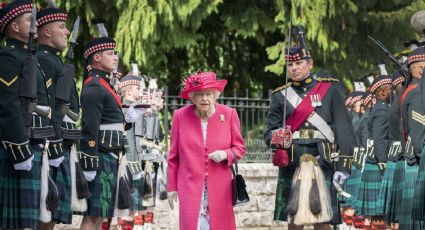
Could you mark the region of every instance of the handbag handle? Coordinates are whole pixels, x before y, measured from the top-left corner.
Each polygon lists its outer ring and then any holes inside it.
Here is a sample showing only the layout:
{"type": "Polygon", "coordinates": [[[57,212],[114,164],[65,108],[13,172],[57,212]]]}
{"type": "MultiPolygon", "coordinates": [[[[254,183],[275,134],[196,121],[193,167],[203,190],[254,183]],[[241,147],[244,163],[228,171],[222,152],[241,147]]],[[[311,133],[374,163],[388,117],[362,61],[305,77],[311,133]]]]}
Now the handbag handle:
{"type": "Polygon", "coordinates": [[[234,158],[235,170],[232,165],[232,170],[233,176],[236,176],[238,173],[238,160],[236,155],[234,151],[233,150],[232,148],[231,151],[233,154],[234,158]]]}

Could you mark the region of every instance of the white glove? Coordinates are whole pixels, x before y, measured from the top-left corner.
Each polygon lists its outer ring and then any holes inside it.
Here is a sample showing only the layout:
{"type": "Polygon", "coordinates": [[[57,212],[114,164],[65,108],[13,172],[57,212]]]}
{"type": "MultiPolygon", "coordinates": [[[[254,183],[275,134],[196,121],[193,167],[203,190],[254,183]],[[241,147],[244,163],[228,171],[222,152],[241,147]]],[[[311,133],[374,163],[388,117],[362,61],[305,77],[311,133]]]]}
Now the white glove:
{"type": "Polygon", "coordinates": [[[83,171],[84,176],[87,181],[89,182],[94,180],[96,176],[97,172],[95,171],[83,171]]]}
{"type": "Polygon", "coordinates": [[[49,159],[48,161],[50,166],[57,167],[61,164],[64,159],[64,156],[60,157],[56,159],[49,159]]]}
{"type": "Polygon", "coordinates": [[[138,180],[142,178],[143,176],[144,178],[144,173],[145,172],[141,171],[137,173],[132,175],[133,180],[138,180]]]}
{"type": "Polygon", "coordinates": [[[219,162],[220,162],[227,159],[227,153],[225,151],[221,150],[217,150],[213,152],[208,155],[208,158],[218,163],[219,162]]]}
{"type": "Polygon", "coordinates": [[[131,104],[127,111],[125,115],[125,118],[126,122],[131,123],[137,122],[136,121],[137,119],[145,113],[146,109],[143,109],[135,108],[136,103],[132,103],[134,104],[131,104]]]}
{"type": "Polygon", "coordinates": [[[167,195],[169,205],[172,210],[174,209],[174,202],[177,202],[177,192],[175,191],[171,191],[173,192],[168,192],[167,195]]]}
{"type": "Polygon", "coordinates": [[[14,165],[14,169],[17,170],[21,170],[30,171],[32,167],[32,162],[34,158],[34,155],[31,156],[31,157],[23,162],[22,162],[15,164],[14,165]]]}
{"type": "Polygon", "coordinates": [[[336,171],[333,176],[333,183],[337,183],[342,185],[345,181],[350,175],[346,172],[338,171],[336,171]]]}

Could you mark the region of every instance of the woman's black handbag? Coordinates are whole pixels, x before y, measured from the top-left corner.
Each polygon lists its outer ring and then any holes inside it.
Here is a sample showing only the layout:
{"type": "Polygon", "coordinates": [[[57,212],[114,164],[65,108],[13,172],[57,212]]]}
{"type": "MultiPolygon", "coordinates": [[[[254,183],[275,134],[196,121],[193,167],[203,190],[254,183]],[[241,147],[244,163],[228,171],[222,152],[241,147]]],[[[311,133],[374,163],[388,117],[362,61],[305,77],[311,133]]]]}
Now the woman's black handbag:
{"type": "Polygon", "coordinates": [[[235,153],[231,150],[234,156],[235,165],[234,169],[232,165],[232,172],[233,176],[232,181],[232,200],[233,206],[238,206],[245,203],[249,202],[249,198],[248,194],[246,190],[246,186],[244,178],[240,175],[238,173],[238,167],[237,162],[238,160],[235,153]]]}

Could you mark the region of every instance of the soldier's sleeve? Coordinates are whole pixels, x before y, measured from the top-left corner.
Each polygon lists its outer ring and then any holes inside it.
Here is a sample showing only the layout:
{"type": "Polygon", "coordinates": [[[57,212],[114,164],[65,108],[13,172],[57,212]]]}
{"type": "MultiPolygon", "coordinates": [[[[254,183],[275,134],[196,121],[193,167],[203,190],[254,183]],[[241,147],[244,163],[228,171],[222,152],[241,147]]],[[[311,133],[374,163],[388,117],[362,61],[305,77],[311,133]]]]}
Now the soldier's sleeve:
{"type": "Polygon", "coordinates": [[[83,169],[87,171],[93,171],[99,168],[98,138],[98,134],[102,115],[104,95],[102,90],[99,85],[95,84],[89,84],[84,87],[81,95],[82,115],[81,122],[82,120],[82,133],[83,137],[81,141],[81,150],[80,163],[83,169]]]}
{"type": "Polygon", "coordinates": [[[44,55],[37,55],[38,62],[42,71],[44,72],[46,85],[50,100],[49,101],[49,105],[52,109],[53,112],[54,110],[55,104],[56,84],[58,72],[55,67],[55,63],[46,56],[44,55]]]}
{"type": "Polygon", "coordinates": [[[361,130],[360,129],[361,135],[361,145],[366,148],[367,146],[367,140],[369,136],[369,132],[367,124],[367,120],[369,120],[365,118],[365,119],[362,120],[362,123],[360,128],[361,130]]]}
{"type": "Polygon", "coordinates": [[[337,90],[335,86],[333,86],[328,90],[331,90],[332,102],[332,113],[334,134],[335,138],[335,142],[338,146],[339,150],[339,158],[336,167],[336,171],[340,171],[351,172],[351,166],[352,156],[354,148],[353,144],[355,139],[353,128],[349,113],[345,105],[344,100],[341,94],[337,90]]]}
{"type": "Polygon", "coordinates": [[[0,120],[0,139],[4,148],[7,150],[13,163],[18,163],[23,162],[31,157],[32,155],[23,116],[24,112],[20,102],[20,86],[22,83],[20,79],[20,73],[21,65],[19,61],[12,55],[2,52],[0,55],[0,120]]]}
{"type": "Polygon", "coordinates": [[[374,143],[374,152],[378,162],[383,163],[387,162],[388,156],[389,147],[388,132],[388,126],[389,124],[388,119],[388,115],[389,109],[385,106],[380,106],[376,105],[376,109],[372,118],[373,125],[372,132],[372,136],[374,143]]]}
{"type": "Polygon", "coordinates": [[[283,122],[283,113],[284,101],[284,97],[281,92],[276,92],[272,94],[270,105],[267,116],[267,127],[264,133],[264,140],[267,146],[270,146],[272,131],[277,129],[282,128],[283,122]]]}

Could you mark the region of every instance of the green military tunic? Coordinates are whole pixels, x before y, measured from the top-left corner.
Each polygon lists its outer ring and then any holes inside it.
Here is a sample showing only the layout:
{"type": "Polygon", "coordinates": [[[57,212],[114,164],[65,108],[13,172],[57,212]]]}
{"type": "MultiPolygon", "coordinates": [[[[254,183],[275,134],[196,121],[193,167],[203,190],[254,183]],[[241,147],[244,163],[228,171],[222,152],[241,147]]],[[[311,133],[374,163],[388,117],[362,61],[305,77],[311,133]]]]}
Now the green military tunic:
{"type": "MultiPolygon", "coordinates": [[[[71,145],[75,142],[69,139],[63,147],[63,151],[64,161],[57,167],[51,167],[51,173],[59,192],[59,209],[54,211],[53,212],[53,221],[65,224],[72,224],[72,212],[70,207],[71,201],[71,183],[70,160],[71,145]]],[[[57,81],[64,69],[64,65],[60,56],[62,51],[46,45],[39,45],[36,55],[41,69],[46,79],[46,85],[50,98],[50,106],[55,113],[55,98],[57,87],[57,81]]],[[[71,91],[70,109],[78,115],[79,109],[78,95],[76,89],[75,80],[74,80],[71,91]]],[[[61,139],[63,138],[59,133],[54,139],[61,139]]],[[[74,126],[71,124],[67,126],[74,126]]],[[[53,155],[49,155],[50,158],[53,155]]]]}
{"type": "Polygon", "coordinates": [[[123,147],[123,134],[124,116],[122,112],[120,99],[109,83],[111,75],[105,72],[97,69],[92,69],[87,79],[84,83],[81,95],[82,117],[82,130],[83,138],[81,141],[80,163],[84,171],[96,171],[97,175],[93,181],[89,182],[89,189],[92,195],[88,200],[88,209],[86,215],[100,217],[112,217],[114,213],[118,171],[118,156],[123,147]],[[108,127],[108,125],[118,125],[121,124],[121,130],[110,128],[103,129],[102,127],[108,127]]]}
{"type": "MultiPolygon", "coordinates": [[[[420,96],[420,92],[417,87],[404,93],[404,98],[401,104],[401,118],[403,122],[402,135],[404,136],[405,146],[404,158],[407,164],[405,166],[405,177],[402,194],[401,214],[399,219],[400,229],[418,229],[422,222],[414,220],[425,220],[421,218],[423,206],[424,197],[420,187],[425,179],[425,177],[418,177],[419,164],[419,159],[422,147],[419,141],[420,137],[418,135],[422,129],[420,124],[416,118],[420,117],[416,115],[424,114],[422,107],[419,103],[421,102],[420,96]]],[[[413,78],[412,82],[409,86],[419,84],[419,79],[413,78]]]]}
{"type": "MultiPolygon", "coordinates": [[[[38,144],[43,142],[43,140],[30,139],[25,126],[23,117],[24,109],[21,105],[20,100],[20,88],[23,84],[21,72],[24,62],[30,55],[27,43],[15,39],[7,38],[6,45],[0,52],[0,96],[3,100],[0,100],[0,138],[3,144],[0,150],[0,168],[2,169],[0,173],[0,197],[3,197],[0,215],[0,228],[10,229],[21,228],[25,228],[38,229],[38,224],[40,201],[40,179],[41,157],[41,149],[38,144]],[[15,171],[12,164],[23,162],[32,156],[34,156],[33,165],[31,171],[15,171]],[[8,147],[16,145],[12,150],[8,147]],[[30,147],[27,141],[32,141],[30,147]]],[[[49,100],[45,85],[44,79],[40,71],[36,69],[37,73],[37,105],[49,106],[49,100]]],[[[50,125],[48,119],[43,119],[43,125],[50,125]]],[[[33,121],[31,126],[35,126],[34,120],[36,120],[33,115],[33,121]]]]}

